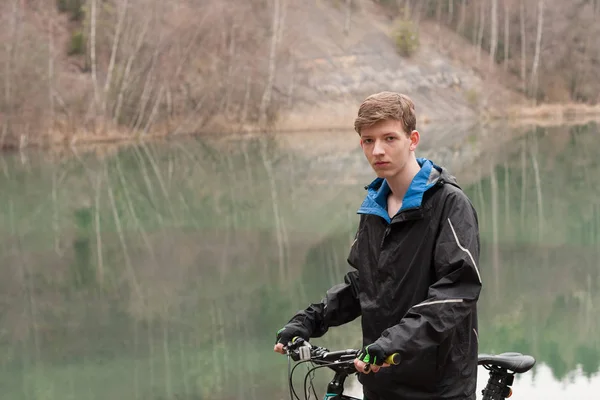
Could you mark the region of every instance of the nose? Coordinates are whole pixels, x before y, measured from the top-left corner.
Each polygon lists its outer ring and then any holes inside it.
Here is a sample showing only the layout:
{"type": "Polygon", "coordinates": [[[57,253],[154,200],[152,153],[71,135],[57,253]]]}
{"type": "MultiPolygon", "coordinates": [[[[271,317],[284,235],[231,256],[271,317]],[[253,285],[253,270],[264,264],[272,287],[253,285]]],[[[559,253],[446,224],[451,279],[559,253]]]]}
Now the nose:
{"type": "Polygon", "coordinates": [[[385,152],[383,148],[383,145],[380,140],[376,140],[373,147],[373,155],[375,156],[379,156],[384,155],[385,152]]]}

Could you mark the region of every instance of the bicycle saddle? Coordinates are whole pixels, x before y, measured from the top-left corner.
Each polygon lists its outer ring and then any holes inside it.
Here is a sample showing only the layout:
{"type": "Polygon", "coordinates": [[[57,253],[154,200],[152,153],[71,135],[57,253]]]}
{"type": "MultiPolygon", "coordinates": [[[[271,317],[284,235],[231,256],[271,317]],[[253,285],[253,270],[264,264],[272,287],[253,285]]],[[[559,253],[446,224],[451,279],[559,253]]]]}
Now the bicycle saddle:
{"type": "Polygon", "coordinates": [[[518,373],[522,373],[528,371],[535,365],[536,361],[532,356],[514,352],[509,352],[507,353],[502,353],[498,355],[480,354],[478,357],[478,365],[489,365],[501,367],[518,373]]]}

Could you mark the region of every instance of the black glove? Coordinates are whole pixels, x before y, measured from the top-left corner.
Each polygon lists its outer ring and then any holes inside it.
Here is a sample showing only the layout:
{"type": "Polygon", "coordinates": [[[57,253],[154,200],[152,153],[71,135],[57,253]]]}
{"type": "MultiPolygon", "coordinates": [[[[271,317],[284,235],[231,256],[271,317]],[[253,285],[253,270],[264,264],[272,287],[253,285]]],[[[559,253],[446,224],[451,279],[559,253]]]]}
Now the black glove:
{"type": "Polygon", "coordinates": [[[289,342],[292,342],[295,337],[299,337],[307,341],[310,336],[308,332],[300,327],[292,325],[287,325],[277,331],[276,338],[276,343],[281,343],[285,346],[288,346],[289,342]]]}
{"type": "Polygon", "coordinates": [[[382,347],[375,343],[367,346],[360,351],[357,357],[360,361],[362,361],[367,364],[377,365],[380,366],[384,364],[386,357],[386,355],[382,347]]]}

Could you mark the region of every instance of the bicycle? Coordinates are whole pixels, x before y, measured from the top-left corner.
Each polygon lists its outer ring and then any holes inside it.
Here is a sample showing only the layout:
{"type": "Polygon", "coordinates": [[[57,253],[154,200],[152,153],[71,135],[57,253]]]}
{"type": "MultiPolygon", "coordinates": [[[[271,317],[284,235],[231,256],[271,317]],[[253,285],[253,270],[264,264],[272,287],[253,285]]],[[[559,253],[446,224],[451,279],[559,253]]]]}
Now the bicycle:
{"type": "MultiPolygon", "coordinates": [[[[289,343],[285,350],[288,356],[288,374],[290,393],[290,399],[300,400],[293,386],[293,372],[302,363],[311,363],[315,366],[308,370],[304,378],[304,399],[308,400],[307,391],[307,381],[312,373],[317,369],[328,368],[334,371],[334,376],[328,384],[323,400],[362,400],[357,398],[349,396],[343,394],[345,381],[351,375],[357,373],[354,364],[354,360],[358,354],[359,350],[353,349],[330,351],[325,347],[313,346],[308,342],[300,338],[296,338],[293,343],[289,343]],[[298,363],[291,369],[291,360],[298,363]]],[[[504,400],[512,395],[512,386],[514,382],[514,376],[528,371],[535,365],[536,361],[534,357],[515,352],[508,352],[495,355],[489,354],[478,354],[478,365],[482,366],[489,371],[489,378],[485,387],[482,391],[483,396],[482,400],[504,400]]],[[[391,365],[397,365],[397,354],[393,354],[387,358],[385,362],[391,365]]],[[[311,387],[315,397],[317,397],[311,378],[311,387]]]]}

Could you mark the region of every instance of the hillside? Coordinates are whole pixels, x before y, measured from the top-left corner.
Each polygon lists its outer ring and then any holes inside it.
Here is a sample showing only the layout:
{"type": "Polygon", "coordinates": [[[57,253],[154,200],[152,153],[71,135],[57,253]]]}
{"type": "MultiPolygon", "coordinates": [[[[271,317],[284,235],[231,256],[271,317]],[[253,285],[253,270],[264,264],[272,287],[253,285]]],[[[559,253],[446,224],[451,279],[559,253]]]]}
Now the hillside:
{"type": "MultiPolygon", "coordinates": [[[[539,25],[534,0],[507,1],[503,14],[483,0],[442,2],[373,0],[207,0],[175,0],[167,3],[157,0],[12,0],[0,3],[0,37],[5,45],[0,52],[0,142],[4,148],[46,143],[109,140],[156,135],[175,135],[214,131],[239,131],[267,125],[274,130],[300,130],[351,127],[357,106],[366,95],[381,90],[398,90],[414,97],[420,121],[470,120],[504,113],[509,108],[534,102],[596,102],[587,94],[598,82],[582,86],[581,79],[592,79],[587,66],[596,64],[594,29],[590,29],[581,55],[567,78],[555,74],[558,63],[548,59],[551,52],[547,45],[535,47],[536,64],[530,67],[532,31],[539,25]],[[527,40],[522,52],[508,50],[497,37],[520,40],[511,26],[519,23],[509,11],[519,10],[523,11],[521,21],[527,40]],[[404,43],[399,46],[393,38],[400,26],[404,43]],[[497,62],[485,62],[495,51],[493,40],[497,42],[497,62]],[[565,78],[571,82],[571,96],[563,90],[565,78]],[[526,60],[525,80],[519,73],[526,60]],[[531,90],[531,75],[538,86],[531,90]],[[492,23],[486,21],[491,9],[492,23]]],[[[586,26],[595,28],[596,2],[585,2],[570,10],[570,18],[544,35],[552,40],[582,13],[592,10],[593,19],[583,18],[586,26]]],[[[562,45],[580,40],[582,36],[573,32],[562,45]]],[[[546,12],[550,18],[558,18],[556,11],[546,12]]],[[[541,0],[546,6],[554,0],[541,0]]]]}
{"type": "MultiPolygon", "coordinates": [[[[443,35],[454,43],[468,48],[470,45],[444,27],[435,28],[423,22],[419,31],[420,47],[410,58],[400,55],[392,38],[394,23],[377,5],[370,2],[362,2],[360,8],[353,10],[348,33],[344,33],[346,14],[344,8],[327,5],[331,2],[292,3],[288,5],[286,33],[291,43],[290,52],[293,59],[296,83],[290,101],[293,106],[285,110],[280,126],[291,129],[320,128],[324,126],[351,127],[358,106],[364,97],[377,91],[392,90],[407,93],[414,99],[421,120],[443,120],[460,118],[465,119],[476,118],[482,110],[501,108],[508,104],[525,102],[524,97],[493,81],[485,81],[470,65],[448,56],[437,48],[437,35],[443,35]]],[[[281,92],[287,93],[289,75],[284,70],[277,84],[281,92]]]]}

